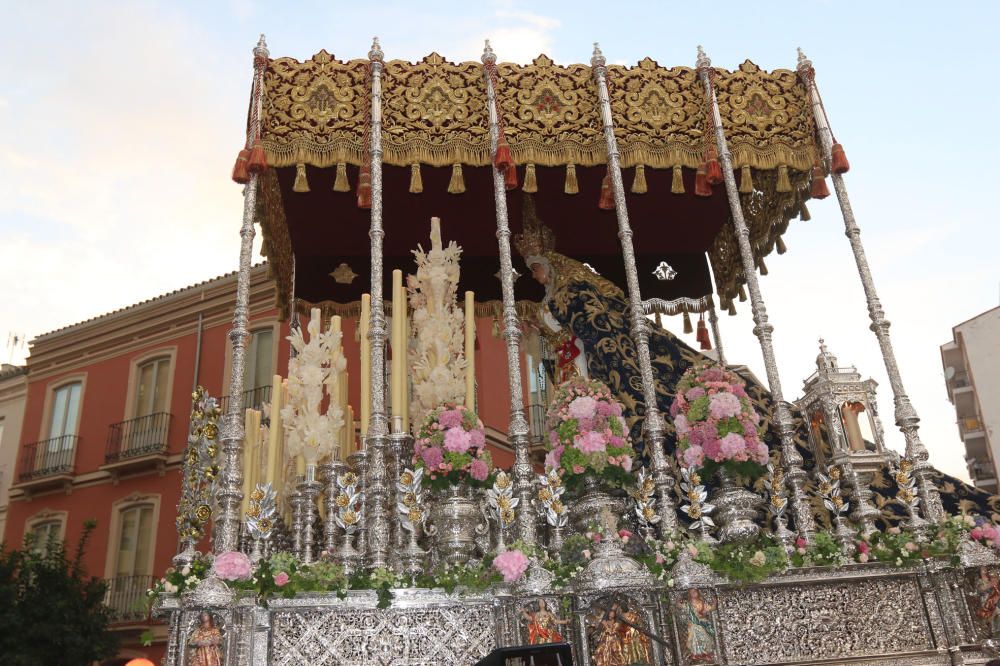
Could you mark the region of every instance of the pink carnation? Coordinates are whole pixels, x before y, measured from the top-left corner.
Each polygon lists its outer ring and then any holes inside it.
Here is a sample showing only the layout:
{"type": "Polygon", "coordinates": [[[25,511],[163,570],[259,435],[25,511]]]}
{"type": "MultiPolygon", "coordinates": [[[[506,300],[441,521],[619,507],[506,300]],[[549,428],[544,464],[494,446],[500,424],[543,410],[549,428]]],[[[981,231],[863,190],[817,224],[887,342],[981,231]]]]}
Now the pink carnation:
{"type": "Polygon", "coordinates": [[[714,394],[710,400],[709,411],[712,417],[716,419],[721,419],[733,417],[739,415],[741,410],[741,404],[739,398],[732,394],[723,392],[714,394]]]}
{"type": "Polygon", "coordinates": [[[719,439],[714,437],[712,437],[705,440],[703,446],[702,446],[705,456],[716,462],[721,462],[724,460],[721,449],[721,443],[719,439]]]}
{"type": "Polygon", "coordinates": [[[601,452],[606,450],[606,442],[604,437],[600,432],[592,431],[579,436],[575,438],[574,446],[582,452],[587,454],[592,453],[601,452]]]}
{"type": "Polygon", "coordinates": [[[705,390],[701,387],[694,387],[685,392],[685,398],[689,401],[693,401],[705,395],[705,390]]]}
{"type": "Polygon", "coordinates": [[[277,587],[283,587],[289,582],[290,578],[286,572],[282,571],[275,575],[273,577],[274,582],[277,587]]]}
{"type": "Polygon", "coordinates": [[[627,472],[631,472],[633,465],[633,461],[632,457],[624,454],[621,458],[621,467],[627,472]]]}
{"type": "Polygon", "coordinates": [[[562,455],[566,446],[560,445],[551,450],[545,457],[544,464],[547,469],[554,469],[559,467],[562,455]]]}
{"type": "Polygon", "coordinates": [[[605,401],[597,402],[596,411],[597,415],[601,417],[606,417],[614,415],[614,411],[611,404],[605,401]]]}
{"type": "Polygon", "coordinates": [[[576,419],[591,418],[596,414],[597,402],[595,399],[589,396],[581,396],[574,399],[569,406],[569,412],[571,417],[576,419]]]}
{"type": "Polygon", "coordinates": [[[485,461],[480,459],[476,459],[471,462],[469,469],[470,476],[477,481],[485,481],[489,474],[489,468],[485,461]]]}
{"type": "Polygon", "coordinates": [[[745,457],[746,446],[743,437],[735,433],[730,433],[721,439],[720,446],[722,455],[727,459],[735,459],[742,455],[745,457]]]}
{"type": "Polygon", "coordinates": [[[428,447],[423,450],[420,455],[426,467],[430,469],[435,469],[443,462],[443,453],[439,447],[428,447]]]}
{"type": "Polygon", "coordinates": [[[470,438],[470,443],[471,447],[479,449],[484,448],[486,440],[484,431],[482,428],[478,428],[469,432],[470,438]]]}
{"type": "Polygon", "coordinates": [[[439,423],[445,428],[452,428],[461,427],[463,419],[461,412],[456,409],[449,409],[441,412],[438,418],[439,423]]]}
{"type": "Polygon", "coordinates": [[[528,566],[529,562],[527,557],[520,550],[508,550],[497,555],[494,559],[492,565],[498,572],[502,574],[505,582],[511,583],[516,581],[521,578],[528,566]]]}
{"type": "Polygon", "coordinates": [[[224,580],[244,580],[249,579],[252,573],[252,566],[249,557],[242,552],[234,551],[227,551],[216,556],[213,567],[215,572],[218,577],[224,580]]]}
{"type": "Polygon", "coordinates": [[[704,460],[704,454],[703,449],[699,446],[691,446],[683,451],[683,459],[686,467],[702,467],[704,460]]]}
{"type": "Polygon", "coordinates": [[[471,437],[470,433],[460,428],[453,427],[446,431],[444,439],[444,448],[448,451],[458,453],[465,453],[471,447],[471,437]]]}
{"type": "Polygon", "coordinates": [[[682,438],[690,432],[690,426],[686,416],[683,414],[678,414],[674,419],[674,424],[677,436],[682,438]]]}

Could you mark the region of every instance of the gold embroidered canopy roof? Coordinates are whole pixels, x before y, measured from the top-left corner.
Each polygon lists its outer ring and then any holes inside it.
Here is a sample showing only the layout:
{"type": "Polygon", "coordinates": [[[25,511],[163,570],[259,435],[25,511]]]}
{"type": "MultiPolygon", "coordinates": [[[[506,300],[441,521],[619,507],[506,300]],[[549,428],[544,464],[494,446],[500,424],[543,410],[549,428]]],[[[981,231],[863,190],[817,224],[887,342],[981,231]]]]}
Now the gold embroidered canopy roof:
{"type": "MultiPolygon", "coordinates": [[[[368,60],[339,61],[323,50],[303,63],[287,57],[271,60],[265,75],[263,143],[270,166],[361,164],[367,143],[370,90],[368,60]]],[[[386,62],[382,81],[384,162],[389,165],[484,166],[490,161],[488,122],[483,67],[479,62],[450,63],[434,52],[416,64],[397,60],[386,62]]],[[[598,166],[607,162],[592,68],[581,64],[558,66],[542,54],[528,65],[498,64],[497,95],[504,129],[515,161],[520,164],[598,166]]],[[[694,69],[686,67],[663,68],[648,57],[632,67],[608,65],[608,79],[622,166],[697,167],[704,153],[706,115],[703,90],[694,69]]],[[[791,69],[766,72],[747,60],[736,71],[716,70],[715,84],[721,113],[735,168],[775,169],[780,166],[807,172],[815,157],[814,135],[806,92],[791,69]]]]}
{"type": "MultiPolygon", "coordinates": [[[[261,140],[270,169],[261,180],[265,250],[275,276],[279,303],[286,304],[294,282],[299,301],[352,302],[365,287],[364,276],[346,284],[331,275],[344,262],[353,275],[368,276],[368,211],[357,208],[354,189],[370,143],[371,78],[367,58],[342,62],[323,50],[304,63],[285,57],[269,61],[265,72],[261,140]]],[[[704,91],[694,68],[666,68],[647,58],[633,66],[608,65],[610,100],[636,241],[644,298],[702,298],[711,291],[706,252],[722,307],[731,310],[745,279],[722,185],[708,198],[694,196],[694,170],[703,163],[712,137],[704,91]],[[681,271],[674,282],[658,282],[646,269],[663,259],[681,271]]],[[[382,75],[382,135],[387,266],[408,269],[409,251],[422,236],[409,233],[424,216],[439,215],[470,258],[467,287],[487,299],[498,290],[489,129],[483,64],[476,62],[450,63],[434,52],[417,63],[386,61],[382,75]]],[[[519,230],[522,191],[533,193],[543,219],[556,229],[560,251],[590,263],[612,280],[623,278],[613,213],[598,210],[597,201],[606,164],[606,150],[593,71],[589,65],[557,65],[542,54],[529,65],[497,64],[496,90],[500,123],[519,171],[519,190],[507,193],[512,229],[519,230]]],[[[714,69],[714,81],[723,125],[737,176],[757,267],[765,272],[763,258],[774,249],[785,250],[780,238],[792,217],[803,216],[817,150],[807,93],[792,70],[764,71],[747,60],[734,71],[714,69]]],[[[520,297],[533,297],[523,279],[516,284],[520,297]]]]}

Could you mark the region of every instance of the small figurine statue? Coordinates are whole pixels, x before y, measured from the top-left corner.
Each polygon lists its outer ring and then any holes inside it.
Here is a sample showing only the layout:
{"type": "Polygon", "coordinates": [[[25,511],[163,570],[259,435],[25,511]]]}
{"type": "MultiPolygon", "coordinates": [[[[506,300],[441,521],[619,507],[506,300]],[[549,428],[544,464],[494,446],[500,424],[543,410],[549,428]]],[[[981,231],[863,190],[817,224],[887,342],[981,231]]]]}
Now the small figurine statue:
{"type": "Polygon", "coordinates": [[[614,603],[611,607],[605,610],[597,619],[591,635],[593,641],[592,662],[595,666],[644,666],[652,664],[649,638],[641,627],[642,620],[637,612],[625,609],[618,603],[614,603]]]}
{"type": "Polygon", "coordinates": [[[715,608],[701,594],[698,589],[692,588],[688,592],[687,599],[683,601],[682,606],[687,615],[683,619],[686,629],[684,652],[689,663],[703,663],[715,661],[715,633],[711,618],[711,611],[715,608]]]}
{"type": "Polygon", "coordinates": [[[522,615],[527,622],[528,632],[528,642],[532,645],[539,644],[564,642],[565,638],[557,629],[557,627],[570,624],[570,620],[561,620],[547,608],[544,600],[540,599],[537,602],[537,609],[533,612],[527,609],[522,611],[522,615]]]}
{"type": "Polygon", "coordinates": [[[222,666],[223,662],[222,651],[222,644],[223,638],[221,630],[216,626],[212,614],[208,612],[202,612],[199,617],[199,625],[192,633],[188,641],[191,651],[190,666],[222,666]]]}

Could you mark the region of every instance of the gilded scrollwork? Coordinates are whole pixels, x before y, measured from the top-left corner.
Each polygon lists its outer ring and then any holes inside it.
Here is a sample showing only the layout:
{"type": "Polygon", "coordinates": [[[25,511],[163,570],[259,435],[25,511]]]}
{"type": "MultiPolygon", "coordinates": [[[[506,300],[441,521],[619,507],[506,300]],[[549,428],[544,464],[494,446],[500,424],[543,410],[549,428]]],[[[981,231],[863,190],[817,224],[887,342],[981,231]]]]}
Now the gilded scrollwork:
{"type": "Polygon", "coordinates": [[[366,147],[367,107],[369,97],[368,60],[341,62],[325,51],[321,51],[303,63],[289,57],[271,60],[264,76],[265,103],[262,121],[263,143],[270,166],[289,166],[302,163],[323,167],[331,166],[339,162],[359,163],[366,147]]]}
{"type": "Polygon", "coordinates": [[[384,159],[387,164],[402,165],[416,163],[443,166],[459,163],[474,165],[488,165],[490,152],[485,86],[481,64],[473,62],[451,63],[435,52],[415,64],[399,60],[387,62],[383,76],[383,135],[384,159]]]}
{"type": "Polygon", "coordinates": [[[720,112],[735,167],[750,166],[756,169],[774,169],[782,165],[801,171],[810,169],[816,156],[815,138],[807,91],[800,83],[794,71],[781,69],[767,72],[748,60],[732,72],[717,69],[714,81],[720,112]]]}
{"type": "Polygon", "coordinates": [[[526,67],[505,63],[498,65],[497,99],[504,128],[515,162],[552,166],[571,164],[590,166],[605,163],[605,152],[600,115],[590,67],[580,64],[565,66],[556,65],[547,56],[541,55],[526,67]]]}
{"type": "Polygon", "coordinates": [[[608,81],[611,107],[615,118],[615,133],[621,149],[623,166],[628,167],[640,164],[657,168],[680,166],[696,168],[701,160],[704,147],[705,115],[704,96],[693,69],[685,67],[665,68],[646,57],[634,67],[608,66],[608,81]]]}
{"type": "MultiPolygon", "coordinates": [[[[364,154],[369,94],[369,61],[362,59],[341,62],[323,50],[303,63],[290,58],[272,59],[266,71],[263,139],[270,166],[289,166],[299,163],[325,167],[341,162],[359,164],[364,154]]],[[[387,61],[383,75],[383,135],[386,164],[400,166],[418,163],[442,166],[458,163],[479,166],[489,162],[489,138],[482,64],[475,62],[452,63],[434,52],[418,62],[387,61]]],[[[498,64],[497,95],[501,121],[516,162],[549,166],[593,166],[605,163],[605,147],[593,70],[586,64],[560,66],[543,54],[528,65],[498,64]]],[[[694,70],[688,67],[664,68],[647,57],[632,67],[609,65],[607,75],[623,166],[642,164],[657,168],[698,166],[705,148],[705,97],[694,70]]],[[[715,86],[735,168],[773,169],[782,166],[805,172],[811,167],[816,153],[807,92],[790,69],[766,72],[747,60],[736,71],[715,70],[715,86]]]]}

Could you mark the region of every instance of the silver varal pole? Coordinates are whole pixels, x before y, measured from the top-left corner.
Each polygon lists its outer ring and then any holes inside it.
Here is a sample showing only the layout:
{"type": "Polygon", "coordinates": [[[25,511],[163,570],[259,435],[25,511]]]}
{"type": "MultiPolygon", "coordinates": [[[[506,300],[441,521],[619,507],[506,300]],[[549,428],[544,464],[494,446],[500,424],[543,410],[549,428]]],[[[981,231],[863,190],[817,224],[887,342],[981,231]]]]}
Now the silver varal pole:
{"type": "MultiPolygon", "coordinates": [[[[519,342],[522,335],[514,298],[514,272],[512,261],[505,180],[503,173],[493,167],[493,178],[499,251],[504,323],[503,334],[506,343],[511,406],[509,428],[509,438],[516,454],[513,467],[514,493],[520,500],[516,528],[517,538],[529,544],[537,543],[537,527],[534,513],[531,509],[534,490],[534,475],[529,456],[528,424],[525,415],[521,374],[519,342]]],[[[493,80],[497,58],[487,40],[482,58],[487,94],[487,103],[490,123],[491,155],[495,156],[499,139],[499,132],[495,90],[493,80]]]]}
{"type": "Polygon", "coordinates": [[[603,124],[603,130],[607,149],[608,169],[613,190],[623,257],[625,264],[629,301],[631,332],[636,345],[646,410],[645,431],[653,478],[658,494],[657,512],[660,517],[660,529],[665,533],[674,531],[676,525],[676,513],[670,493],[674,483],[665,451],[665,424],[656,399],[656,387],[653,375],[649,347],[649,324],[643,308],[633,244],[633,232],[630,225],[620,167],[620,157],[615,135],[607,83],[606,60],[596,42],[591,63],[598,92],[603,124]]]}
{"type": "MultiPolygon", "coordinates": [[[[842,174],[834,173],[829,169],[845,225],[845,234],[849,240],[866,297],[871,323],[870,327],[878,341],[894,397],[895,421],[904,436],[906,447],[906,457],[913,462],[924,518],[935,523],[944,517],[944,511],[938,491],[930,478],[931,467],[928,462],[928,451],[918,435],[919,417],[904,388],[889,333],[890,323],[886,318],[879,299],[842,174]]],[[[832,160],[833,134],[815,82],[815,73],[812,63],[799,48],[797,68],[799,77],[808,89],[820,140],[823,159],[829,168],[832,160]]]]}
{"type": "Polygon", "coordinates": [[[790,406],[784,399],[772,341],[773,326],[769,323],[756,272],[754,257],[749,238],[750,234],[744,218],[734,174],[731,156],[725,137],[717,100],[711,78],[711,62],[699,45],[698,50],[697,69],[705,90],[706,99],[710,105],[717,148],[748,289],[750,294],[754,323],[754,334],[758,337],[762,351],[769,388],[776,410],[776,424],[782,444],[782,457],[786,472],[786,478],[791,494],[790,499],[798,533],[809,540],[816,529],[808,498],[803,489],[807,476],[802,468],[802,458],[793,441],[793,430],[790,406]]]}
{"type": "Polygon", "coordinates": [[[713,339],[717,354],[718,362],[724,368],[727,364],[723,348],[717,313],[714,303],[709,306],[709,315],[708,317],[713,339]]]}
{"type": "Polygon", "coordinates": [[[369,336],[371,343],[371,372],[372,408],[366,442],[367,455],[365,505],[367,541],[366,564],[372,568],[386,567],[388,563],[389,531],[387,471],[388,423],[385,401],[385,349],[387,329],[383,303],[383,248],[382,203],[381,88],[381,75],[384,65],[384,56],[376,36],[369,54],[371,73],[371,223],[370,229],[371,249],[371,314],[369,336]]]}
{"type": "MultiPolygon", "coordinates": [[[[221,478],[216,496],[218,511],[213,539],[213,552],[218,553],[237,550],[241,519],[242,483],[243,479],[241,451],[245,435],[242,396],[244,389],[244,375],[253,241],[255,234],[254,221],[259,174],[252,172],[244,190],[244,204],[236,300],[232,328],[229,334],[232,350],[228,409],[224,416],[220,439],[222,455],[221,478]]],[[[263,78],[269,54],[263,34],[254,50],[254,72],[250,121],[248,125],[246,147],[250,148],[259,134],[263,92],[263,78]]]]}

